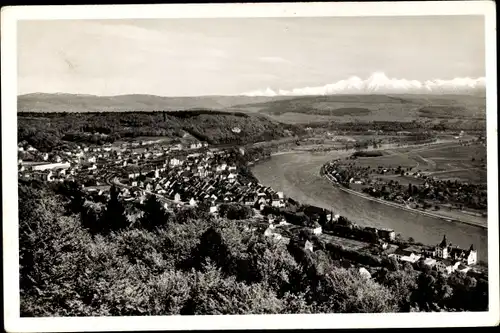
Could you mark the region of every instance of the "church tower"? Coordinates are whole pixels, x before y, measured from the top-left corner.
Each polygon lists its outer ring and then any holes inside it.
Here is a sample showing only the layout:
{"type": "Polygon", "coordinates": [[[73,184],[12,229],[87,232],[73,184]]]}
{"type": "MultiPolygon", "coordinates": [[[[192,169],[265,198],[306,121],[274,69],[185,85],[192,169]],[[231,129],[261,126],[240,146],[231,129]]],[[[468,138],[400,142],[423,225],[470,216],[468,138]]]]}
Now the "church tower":
{"type": "Polygon", "coordinates": [[[439,245],[435,247],[437,248],[435,249],[436,253],[436,256],[443,259],[447,259],[448,257],[448,243],[446,237],[446,235],[444,235],[443,239],[439,245]]]}
{"type": "Polygon", "coordinates": [[[474,248],[473,244],[471,244],[471,245],[468,252],[467,253],[467,264],[470,265],[475,265],[477,262],[477,252],[474,248]]]}

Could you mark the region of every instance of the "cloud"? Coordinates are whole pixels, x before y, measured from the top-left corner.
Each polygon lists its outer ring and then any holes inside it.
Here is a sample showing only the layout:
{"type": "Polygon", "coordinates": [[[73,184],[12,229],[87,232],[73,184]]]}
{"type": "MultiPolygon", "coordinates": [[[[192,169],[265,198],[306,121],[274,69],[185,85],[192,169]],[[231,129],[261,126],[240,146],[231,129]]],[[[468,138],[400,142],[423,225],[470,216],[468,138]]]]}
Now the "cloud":
{"type": "Polygon", "coordinates": [[[262,90],[251,91],[241,94],[248,96],[290,96],[313,95],[355,94],[388,93],[467,93],[485,88],[485,77],[475,78],[461,77],[448,80],[443,80],[439,79],[423,81],[392,78],[387,77],[383,72],[376,72],[366,79],[362,79],[356,76],[330,84],[322,86],[297,88],[290,90],[273,90],[269,88],[262,90]]]}
{"type": "Polygon", "coordinates": [[[290,61],[280,57],[272,56],[262,56],[264,57],[259,57],[258,60],[262,62],[273,63],[291,63],[290,61]]]}

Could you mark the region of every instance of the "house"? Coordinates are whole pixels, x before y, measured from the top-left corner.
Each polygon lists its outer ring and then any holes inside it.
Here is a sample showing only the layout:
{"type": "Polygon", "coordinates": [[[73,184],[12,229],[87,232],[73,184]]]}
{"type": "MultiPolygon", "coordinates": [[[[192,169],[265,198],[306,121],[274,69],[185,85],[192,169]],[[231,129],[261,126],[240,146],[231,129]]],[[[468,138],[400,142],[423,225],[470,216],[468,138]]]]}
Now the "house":
{"type": "Polygon", "coordinates": [[[264,235],[264,236],[269,237],[276,241],[280,241],[282,239],[282,235],[274,231],[275,227],[271,225],[265,230],[264,235]]]}
{"type": "Polygon", "coordinates": [[[181,164],[181,161],[180,160],[176,158],[172,158],[171,160],[170,158],[169,164],[172,166],[177,166],[181,164]]]}
{"type": "Polygon", "coordinates": [[[313,244],[308,240],[307,240],[304,245],[304,249],[309,251],[313,252],[313,244]]]}
{"type": "Polygon", "coordinates": [[[218,209],[218,206],[213,204],[212,204],[209,209],[209,212],[213,214],[217,213],[218,209]]]}
{"type": "Polygon", "coordinates": [[[371,274],[370,273],[366,268],[362,267],[360,269],[359,267],[359,272],[362,277],[367,280],[369,280],[371,278],[371,274]]]}
{"type": "Polygon", "coordinates": [[[322,232],[322,227],[320,226],[318,226],[312,230],[313,234],[318,235],[320,235],[322,232]]]}
{"type": "Polygon", "coordinates": [[[280,217],[282,218],[279,220],[279,225],[288,225],[291,223],[288,223],[284,217],[280,217]]]}
{"type": "Polygon", "coordinates": [[[436,266],[435,267],[437,271],[442,272],[446,274],[450,274],[454,272],[460,265],[461,264],[459,261],[455,262],[451,260],[447,259],[443,260],[440,260],[436,262],[436,266]]]}
{"type": "MultiPolygon", "coordinates": [[[[395,232],[393,229],[383,228],[382,229],[378,229],[378,233],[379,237],[388,241],[392,241],[395,240],[395,232]]],[[[340,218],[338,217],[340,216],[336,215],[336,219],[340,218]]]]}
{"type": "Polygon", "coordinates": [[[274,233],[273,229],[274,229],[272,225],[269,225],[267,229],[265,229],[264,234],[264,236],[269,237],[273,235],[274,233]]]}
{"type": "Polygon", "coordinates": [[[435,259],[431,258],[426,258],[425,260],[424,258],[423,264],[428,267],[432,268],[436,266],[437,261],[435,259]]]}
{"type": "Polygon", "coordinates": [[[50,171],[46,174],[46,180],[50,182],[53,181],[52,175],[53,176],[52,170],[48,170],[50,171]]]}
{"type": "Polygon", "coordinates": [[[273,194],[272,197],[271,206],[273,207],[277,207],[282,208],[280,207],[285,207],[285,203],[283,201],[278,195],[279,194],[273,194]]]}
{"type": "Polygon", "coordinates": [[[177,202],[181,202],[181,197],[179,193],[176,193],[174,197],[174,201],[177,202]]]}
{"type": "Polygon", "coordinates": [[[459,260],[465,263],[467,263],[467,265],[475,265],[477,262],[477,252],[474,248],[472,244],[469,249],[470,250],[464,250],[460,248],[457,247],[453,248],[449,247],[448,250],[448,255],[450,259],[455,260],[459,260]]]}
{"type": "Polygon", "coordinates": [[[33,171],[42,171],[51,169],[62,168],[66,168],[66,169],[70,167],[70,163],[66,162],[67,163],[47,163],[36,165],[35,164],[32,168],[33,171]]]}
{"type": "Polygon", "coordinates": [[[248,196],[246,197],[245,197],[244,201],[244,205],[249,206],[253,206],[257,200],[258,199],[254,196],[248,196]]]}
{"type": "Polygon", "coordinates": [[[421,250],[415,247],[410,246],[404,249],[402,249],[398,248],[397,250],[387,256],[396,258],[396,260],[406,262],[414,263],[418,261],[420,259],[421,255],[421,250]]]}
{"type": "Polygon", "coordinates": [[[192,208],[193,207],[197,206],[197,203],[194,198],[191,198],[189,202],[189,204],[192,208]]]}

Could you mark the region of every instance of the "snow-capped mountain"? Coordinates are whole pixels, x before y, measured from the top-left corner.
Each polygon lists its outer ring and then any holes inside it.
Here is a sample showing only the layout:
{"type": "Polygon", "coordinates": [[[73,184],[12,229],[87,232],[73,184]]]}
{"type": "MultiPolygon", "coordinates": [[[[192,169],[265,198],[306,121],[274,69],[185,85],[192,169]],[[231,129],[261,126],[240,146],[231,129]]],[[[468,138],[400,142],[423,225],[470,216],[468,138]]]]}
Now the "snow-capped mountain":
{"type": "Polygon", "coordinates": [[[270,88],[244,93],[241,95],[250,96],[292,96],[315,95],[352,94],[406,94],[431,93],[435,94],[456,93],[473,93],[485,89],[485,78],[457,78],[449,80],[442,80],[438,79],[423,81],[392,78],[387,77],[383,72],[375,72],[368,78],[364,80],[356,76],[330,84],[322,86],[297,88],[290,90],[279,90],[275,91],[270,88]]]}

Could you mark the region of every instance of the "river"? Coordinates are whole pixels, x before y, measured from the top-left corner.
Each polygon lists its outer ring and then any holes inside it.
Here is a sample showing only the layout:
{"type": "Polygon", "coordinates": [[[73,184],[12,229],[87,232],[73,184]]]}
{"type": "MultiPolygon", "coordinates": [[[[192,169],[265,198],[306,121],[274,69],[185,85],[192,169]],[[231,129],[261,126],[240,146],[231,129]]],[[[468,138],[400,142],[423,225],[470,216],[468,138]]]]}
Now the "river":
{"type": "Polygon", "coordinates": [[[333,209],[333,211],[350,219],[359,225],[391,228],[405,237],[413,237],[416,241],[426,244],[436,244],[440,242],[445,234],[449,241],[463,248],[468,248],[472,243],[478,251],[478,260],[486,262],[488,257],[487,229],[471,225],[443,220],[403,210],[359,197],[336,188],[325,178],[320,175],[320,169],[323,164],[347,153],[334,151],[325,153],[295,152],[279,154],[257,164],[251,170],[259,182],[278,191],[282,191],[288,196],[302,203],[314,205],[327,209],[333,209]]]}

